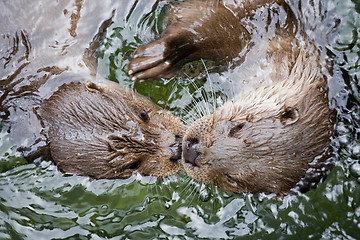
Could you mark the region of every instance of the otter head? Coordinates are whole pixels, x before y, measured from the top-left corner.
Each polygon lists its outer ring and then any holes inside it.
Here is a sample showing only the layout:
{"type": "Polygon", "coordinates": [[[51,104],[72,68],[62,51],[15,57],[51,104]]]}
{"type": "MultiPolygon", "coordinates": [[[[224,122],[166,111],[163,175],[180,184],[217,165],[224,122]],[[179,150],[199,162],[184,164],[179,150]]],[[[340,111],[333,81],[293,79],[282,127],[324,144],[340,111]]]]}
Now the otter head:
{"type": "Polygon", "coordinates": [[[129,89],[125,89],[115,84],[103,86],[92,82],[85,83],[75,82],[60,87],[41,107],[39,114],[46,126],[50,149],[52,157],[58,167],[66,173],[83,175],[95,178],[126,178],[137,172],[143,175],[150,175],[159,177],[172,175],[180,170],[181,144],[184,127],[183,123],[176,117],[154,104],[148,99],[129,89]]]}
{"type": "Polygon", "coordinates": [[[183,158],[182,162],[187,173],[193,178],[198,181],[217,185],[227,191],[237,193],[241,192],[254,193],[276,193],[280,195],[288,193],[304,175],[314,157],[321,154],[329,143],[330,135],[329,112],[328,103],[319,87],[320,80],[310,71],[294,71],[287,81],[275,83],[274,85],[261,87],[252,92],[239,96],[215,110],[213,114],[204,116],[196,121],[186,130],[183,141],[183,158]]]}

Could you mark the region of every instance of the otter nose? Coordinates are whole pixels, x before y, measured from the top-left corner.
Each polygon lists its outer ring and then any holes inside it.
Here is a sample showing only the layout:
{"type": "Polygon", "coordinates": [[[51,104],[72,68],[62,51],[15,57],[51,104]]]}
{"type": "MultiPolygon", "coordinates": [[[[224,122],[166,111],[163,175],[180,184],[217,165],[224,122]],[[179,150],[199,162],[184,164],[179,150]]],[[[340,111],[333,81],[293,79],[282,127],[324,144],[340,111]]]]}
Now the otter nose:
{"type": "Polygon", "coordinates": [[[198,151],[199,140],[195,138],[190,138],[192,139],[187,139],[185,142],[183,152],[184,161],[193,165],[193,166],[197,166],[196,164],[196,160],[200,154],[199,149],[198,151]]]}
{"type": "Polygon", "coordinates": [[[179,161],[177,160],[181,159],[182,149],[182,137],[180,136],[175,136],[175,143],[173,144],[169,147],[172,153],[172,155],[170,159],[172,161],[179,161]]]}

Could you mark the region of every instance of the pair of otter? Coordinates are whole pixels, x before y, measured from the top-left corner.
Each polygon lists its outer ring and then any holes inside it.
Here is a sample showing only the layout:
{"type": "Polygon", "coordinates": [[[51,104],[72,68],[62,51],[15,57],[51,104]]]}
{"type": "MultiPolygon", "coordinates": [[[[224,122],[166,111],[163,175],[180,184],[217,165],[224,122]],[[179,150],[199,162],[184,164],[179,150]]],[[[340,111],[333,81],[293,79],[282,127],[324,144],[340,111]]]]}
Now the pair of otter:
{"type": "Polygon", "coordinates": [[[50,128],[48,132],[52,157],[59,167],[66,172],[90,176],[96,178],[127,178],[135,171],[145,175],[166,176],[176,173],[180,168],[179,160],[182,156],[182,165],[191,177],[201,182],[214,184],[230,192],[264,193],[288,194],[304,176],[314,158],[321,155],[329,144],[331,128],[329,117],[330,112],[324,90],[325,80],[321,74],[317,51],[311,43],[295,38],[297,26],[292,16],[290,7],[283,1],[248,0],[244,1],[216,0],[189,0],[174,6],[168,18],[168,25],[159,39],[137,49],[128,65],[128,71],[132,79],[146,81],[169,76],[187,62],[202,58],[224,63],[244,62],[249,51],[256,47],[265,49],[265,61],[259,68],[264,74],[254,73],[249,81],[261,83],[254,90],[242,92],[212,113],[197,120],[186,129],[179,119],[135,93],[118,86],[106,86],[90,82],[65,85],[46,101],[40,110],[40,114],[50,128]],[[254,35],[264,33],[249,22],[259,14],[280,15],[285,11],[287,19],[283,22],[276,18],[262,20],[267,24],[266,41],[254,42],[254,35]]]}

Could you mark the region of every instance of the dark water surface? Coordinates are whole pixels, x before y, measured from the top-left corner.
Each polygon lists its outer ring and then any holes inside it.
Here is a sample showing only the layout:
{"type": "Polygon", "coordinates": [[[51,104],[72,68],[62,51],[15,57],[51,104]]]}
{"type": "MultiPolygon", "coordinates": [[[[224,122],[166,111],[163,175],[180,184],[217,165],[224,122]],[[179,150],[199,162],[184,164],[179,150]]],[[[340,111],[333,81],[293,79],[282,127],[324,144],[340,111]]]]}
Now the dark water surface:
{"type": "Polygon", "coordinates": [[[270,199],[264,196],[256,197],[249,195],[230,195],[215,187],[192,183],[184,172],[161,181],[148,177],[135,176],[126,180],[91,180],[87,177],[65,176],[52,165],[44,161],[43,168],[27,163],[16,149],[20,145],[26,153],[42,145],[39,121],[31,110],[63,83],[73,80],[71,73],[90,75],[91,69],[87,56],[95,46],[90,44],[98,32],[113,15],[113,21],[99,47],[99,65],[97,71],[99,75],[135,89],[182,118],[187,123],[212,108],[212,97],[216,96],[215,105],[219,105],[228,97],[232,97],[236,84],[230,86],[227,82],[237,74],[229,71],[218,73],[214,70],[208,75],[213,81],[206,81],[202,76],[207,74],[200,61],[199,67],[189,66],[182,77],[147,83],[135,83],[130,81],[125,69],[129,57],[135,48],[156,38],[162,30],[166,1],[144,0],[91,1],[75,0],[44,0],[40,1],[2,0],[0,4],[0,95],[2,123],[0,137],[0,239],[209,239],[360,239],[360,72],[360,2],[355,0],[309,1],[304,0],[294,1],[291,6],[295,9],[301,5],[301,14],[309,23],[307,31],[325,56],[332,55],[335,63],[333,72],[328,73],[330,105],[337,111],[336,131],[331,144],[334,151],[335,167],[326,180],[315,189],[303,195],[287,197],[281,200],[270,199]],[[192,80],[187,79],[186,74],[191,74],[192,80]]]}

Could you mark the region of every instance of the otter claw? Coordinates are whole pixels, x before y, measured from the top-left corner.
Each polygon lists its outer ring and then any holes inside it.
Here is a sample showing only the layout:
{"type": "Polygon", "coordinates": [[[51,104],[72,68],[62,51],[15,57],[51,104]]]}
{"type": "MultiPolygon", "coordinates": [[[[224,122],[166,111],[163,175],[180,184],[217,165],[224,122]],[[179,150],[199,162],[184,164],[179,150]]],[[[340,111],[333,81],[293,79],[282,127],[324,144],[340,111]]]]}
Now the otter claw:
{"type": "Polygon", "coordinates": [[[144,81],[152,80],[167,76],[168,76],[168,72],[171,67],[171,65],[170,63],[166,61],[167,62],[160,62],[156,65],[152,67],[141,69],[143,70],[137,71],[137,72],[131,69],[128,71],[130,76],[131,76],[131,79],[135,81],[140,79],[144,81]]]}
{"type": "Polygon", "coordinates": [[[170,61],[165,59],[165,41],[163,38],[152,43],[140,47],[135,50],[133,58],[130,61],[127,67],[127,70],[132,80],[136,81],[140,79],[144,81],[152,80],[160,78],[166,75],[171,65],[170,61]]]}

